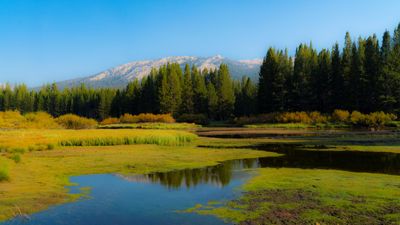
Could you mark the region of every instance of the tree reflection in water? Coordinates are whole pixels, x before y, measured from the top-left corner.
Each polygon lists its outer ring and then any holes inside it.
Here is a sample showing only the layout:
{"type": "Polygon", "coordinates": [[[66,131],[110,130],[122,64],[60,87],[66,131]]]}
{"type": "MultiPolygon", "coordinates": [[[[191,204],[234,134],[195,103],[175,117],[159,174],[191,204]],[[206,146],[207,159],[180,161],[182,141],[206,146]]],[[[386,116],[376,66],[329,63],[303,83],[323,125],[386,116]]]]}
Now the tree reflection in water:
{"type": "Polygon", "coordinates": [[[259,163],[258,159],[243,159],[237,160],[226,161],[219,164],[215,166],[211,166],[202,168],[188,169],[178,170],[167,172],[158,172],[144,175],[124,176],[121,175],[121,177],[127,180],[136,182],[157,183],[167,187],[170,189],[178,189],[183,187],[190,188],[194,187],[201,184],[210,184],[222,187],[228,185],[231,180],[234,176],[240,176],[240,173],[234,175],[233,171],[245,169],[250,168],[255,168],[259,167],[259,163]]]}

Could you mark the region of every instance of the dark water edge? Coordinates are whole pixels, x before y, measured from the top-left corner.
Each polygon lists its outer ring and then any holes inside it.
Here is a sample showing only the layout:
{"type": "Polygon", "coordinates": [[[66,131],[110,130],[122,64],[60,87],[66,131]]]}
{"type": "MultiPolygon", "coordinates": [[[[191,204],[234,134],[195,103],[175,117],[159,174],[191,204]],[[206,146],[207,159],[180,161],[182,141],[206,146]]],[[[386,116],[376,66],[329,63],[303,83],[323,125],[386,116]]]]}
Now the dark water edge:
{"type": "Polygon", "coordinates": [[[317,169],[332,169],[353,172],[377,173],[395,175],[400,175],[400,154],[396,153],[378,152],[346,151],[325,151],[303,150],[287,148],[279,149],[272,149],[266,146],[266,147],[259,146],[255,149],[270,151],[283,154],[281,157],[272,157],[260,158],[259,161],[260,167],[285,168],[317,169]]]}

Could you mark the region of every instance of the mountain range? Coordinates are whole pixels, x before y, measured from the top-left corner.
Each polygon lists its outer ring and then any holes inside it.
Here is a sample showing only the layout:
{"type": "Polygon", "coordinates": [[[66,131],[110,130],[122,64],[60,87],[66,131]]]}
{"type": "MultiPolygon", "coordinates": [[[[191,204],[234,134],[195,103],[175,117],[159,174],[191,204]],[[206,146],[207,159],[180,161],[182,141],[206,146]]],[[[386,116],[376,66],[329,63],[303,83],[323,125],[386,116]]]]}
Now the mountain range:
{"type": "Polygon", "coordinates": [[[68,87],[78,86],[83,83],[88,86],[96,88],[101,87],[123,87],[130,81],[137,79],[141,79],[149,74],[152,68],[158,68],[168,63],[178,63],[183,68],[185,64],[194,65],[201,69],[207,68],[208,69],[214,69],[219,67],[223,63],[228,65],[231,74],[234,79],[239,79],[245,75],[255,79],[258,75],[262,61],[261,59],[245,60],[232,60],[218,55],[210,57],[180,56],[167,57],[153,60],[135,61],[120,65],[90,76],[57,82],[58,87],[62,89],[68,87]]]}

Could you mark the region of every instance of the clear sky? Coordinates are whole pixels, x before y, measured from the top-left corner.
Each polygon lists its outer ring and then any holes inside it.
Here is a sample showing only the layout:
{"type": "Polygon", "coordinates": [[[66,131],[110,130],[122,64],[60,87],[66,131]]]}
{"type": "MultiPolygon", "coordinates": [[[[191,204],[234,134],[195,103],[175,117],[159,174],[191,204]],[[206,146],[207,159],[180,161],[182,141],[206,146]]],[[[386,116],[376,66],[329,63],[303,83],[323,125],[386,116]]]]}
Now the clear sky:
{"type": "Polygon", "coordinates": [[[312,41],[317,48],[330,47],[336,40],[341,44],[346,31],[350,31],[353,37],[375,33],[380,37],[386,29],[392,31],[400,21],[400,0],[394,0],[285,0],[140,0],[0,0],[0,83],[8,82],[15,83],[23,82],[31,86],[83,76],[91,75],[114,66],[131,61],[181,55],[208,56],[219,54],[234,59],[245,59],[262,58],[269,46],[289,49],[292,54],[298,43],[312,41]]]}

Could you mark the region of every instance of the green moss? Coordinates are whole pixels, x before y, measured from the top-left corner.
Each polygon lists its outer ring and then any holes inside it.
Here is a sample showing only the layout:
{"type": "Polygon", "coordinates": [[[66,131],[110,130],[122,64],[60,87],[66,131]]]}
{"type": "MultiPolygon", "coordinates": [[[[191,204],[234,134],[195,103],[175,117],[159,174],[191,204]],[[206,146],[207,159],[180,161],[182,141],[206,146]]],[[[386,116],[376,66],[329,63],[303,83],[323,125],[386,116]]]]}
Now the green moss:
{"type": "Polygon", "coordinates": [[[330,224],[374,224],[378,221],[388,223],[396,219],[398,215],[392,213],[400,210],[400,180],[397,176],[391,175],[345,172],[346,171],[298,169],[283,168],[279,169],[263,168],[256,170],[260,173],[241,187],[246,194],[239,199],[221,206],[216,206],[212,209],[197,209],[196,211],[201,214],[207,213],[233,221],[251,221],[256,224],[260,223],[295,222],[299,224],[325,223],[330,224]],[[287,215],[280,219],[278,215],[287,215]]]}

